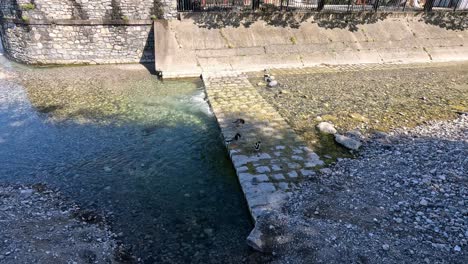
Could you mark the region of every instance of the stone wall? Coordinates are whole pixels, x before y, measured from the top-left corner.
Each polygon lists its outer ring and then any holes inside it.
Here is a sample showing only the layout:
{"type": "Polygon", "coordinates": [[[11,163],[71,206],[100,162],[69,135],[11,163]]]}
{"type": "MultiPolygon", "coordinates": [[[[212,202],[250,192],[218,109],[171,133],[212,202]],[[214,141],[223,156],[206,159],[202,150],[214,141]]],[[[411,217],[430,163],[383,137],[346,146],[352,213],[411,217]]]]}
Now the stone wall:
{"type": "Polygon", "coordinates": [[[0,32],[6,55],[16,61],[31,64],[88,64],[154,62],[154,39],[152,27],[153,19],[174,19],[177,14],[175,0],[1,0],[0,5],[0,32]]]}
{"type": "Polygon", "coordinates": [[[13,23],[4,23],[2,26],[2,40],[7,55],[13,60],[29,64],[89,64],[122,63],[149,62],[154,61],[154,50],[152,26],[147,24],[135,25],[61,25],[54,24],[38,25],[21,25],[13,23]]]}
{"type": "Polygon", "coordinates": [[[153,16],[169,19],[175,17],[177,13],[176,8],[176,1],[170,0],[3,0],[0,4],[0,10],[3,15],[12,15],[20,18],[23,13],[31,19],[41,20],[48,19],[48,20],[67,19],[116,20],[122,19],[129,20],[145,20],[149,19],[153,16]],[[30,4],[35,5],[32,9],[30,4]]]}

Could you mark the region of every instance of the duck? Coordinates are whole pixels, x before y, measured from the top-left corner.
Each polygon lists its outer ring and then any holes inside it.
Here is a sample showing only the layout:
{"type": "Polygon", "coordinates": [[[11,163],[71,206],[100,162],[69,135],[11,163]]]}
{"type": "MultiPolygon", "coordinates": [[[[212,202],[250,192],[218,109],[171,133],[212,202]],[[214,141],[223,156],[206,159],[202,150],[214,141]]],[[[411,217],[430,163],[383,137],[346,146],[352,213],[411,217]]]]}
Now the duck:
{"type": "Polygon", "coordinates": [[[161,71],[156,71],[156,75],[158,79],[159,80],[163,80],[163,72],[161,71]]]}
{"type": "Polygon", "coordinates": [[[245,124],[245,120],[241,118],[240,118],[236,120],[232,123],[236,125],[236,127],[240,127],[238,126],[245,124]]]}
{"type": "Polygon", "coordinates": [[[260,150],[261,145],[261,141],[257,141],[254,145],[254,150],[257,152],[261,151],[260,150]]]}
{"type": "Polygon", "coordinates": [[[228,145],[231,144],[233,142],[240,140],[241,136],[241,134],[237,133],[236,133],[233,138],[229,139],[225,141],[227,145],[228,143],[228,145]]]}

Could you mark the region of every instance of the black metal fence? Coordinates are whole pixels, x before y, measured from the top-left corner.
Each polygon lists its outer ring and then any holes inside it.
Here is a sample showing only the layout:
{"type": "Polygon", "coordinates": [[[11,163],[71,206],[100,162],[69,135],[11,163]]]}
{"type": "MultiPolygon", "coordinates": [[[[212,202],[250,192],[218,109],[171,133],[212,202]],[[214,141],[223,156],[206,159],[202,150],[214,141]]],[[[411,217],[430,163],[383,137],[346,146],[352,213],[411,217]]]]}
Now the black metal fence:
{"type": "Polygon", "coordinates": [[[468,0],[178,0],[177,7],[178,11],[184,12],[195,11],[226,11],[231,10],[235,11],[250,10],[268,10],[272,11],[279,10],[306,10],[317,11],[328,10],[348,12],[365,11],[396,11],[423,10],[427,11],[438,10],[468,10],[468,0]]]}

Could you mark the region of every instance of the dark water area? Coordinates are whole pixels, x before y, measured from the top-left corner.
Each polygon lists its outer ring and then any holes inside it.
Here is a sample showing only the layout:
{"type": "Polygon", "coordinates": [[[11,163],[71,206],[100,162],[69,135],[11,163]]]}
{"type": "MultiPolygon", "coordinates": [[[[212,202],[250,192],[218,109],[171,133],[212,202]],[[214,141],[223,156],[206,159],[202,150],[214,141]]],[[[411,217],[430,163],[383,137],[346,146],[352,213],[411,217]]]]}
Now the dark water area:
{"type": "Polygon", "coordinates": [[[114,231],[119,237],[143,263],[240,263],[252,258],[253,252],[246,246],[245,239],[252,227],[249,214],[233,168],[222,144],[219,128],[204,98],[204,93],[199,80],[184,80],[160,82],[139,66],[101,66],[52,68],[48,69],[8,68],[4,63],[0,70],[17,72],[17,78],[0,78],[0,184],[18,183],[22,184],[43,183],[58,189],[65,195],[85,208],[96,210],[108,216],[114,231]]]}

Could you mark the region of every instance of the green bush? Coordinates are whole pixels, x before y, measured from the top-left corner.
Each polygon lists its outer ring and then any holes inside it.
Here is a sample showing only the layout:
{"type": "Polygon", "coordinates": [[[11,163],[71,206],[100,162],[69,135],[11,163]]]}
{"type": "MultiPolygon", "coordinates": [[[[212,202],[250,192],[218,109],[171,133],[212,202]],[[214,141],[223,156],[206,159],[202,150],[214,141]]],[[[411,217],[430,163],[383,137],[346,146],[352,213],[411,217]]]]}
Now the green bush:
{"type": "Polygon", "coordinates": [[[28,22],[30,21],[28,20],[30,20],[28,16],[24,15],[22,15],[21,19],[23,20],[21,21],[28,22]]]}
{"type": "Polygon", "coordinates": [[[35,5],[31,3],[26,3],[28,4],[22,4],[21,3],[20,8],[25,11],[33,10],[35,9],[35,5]]]}
{"type": "Polygon", "coordinates": [[[122,16],[121,18],[124,22],[128,22],[129,20],[130,19],[126,16],[122,16]]]}

